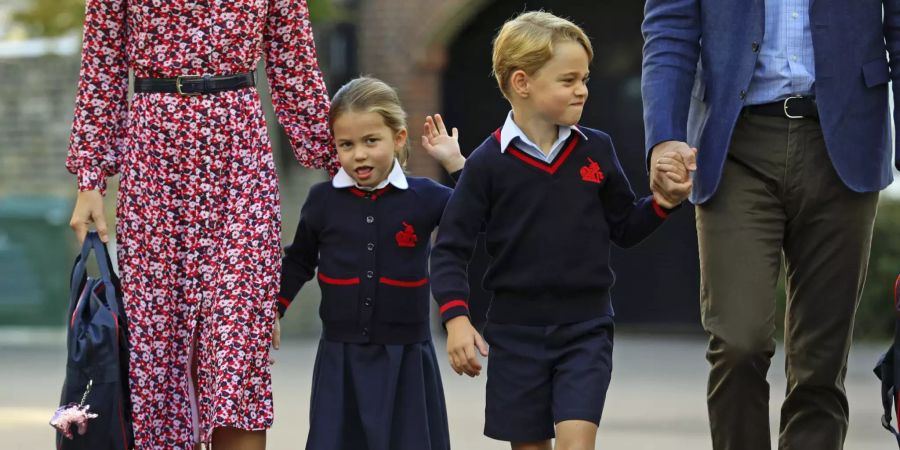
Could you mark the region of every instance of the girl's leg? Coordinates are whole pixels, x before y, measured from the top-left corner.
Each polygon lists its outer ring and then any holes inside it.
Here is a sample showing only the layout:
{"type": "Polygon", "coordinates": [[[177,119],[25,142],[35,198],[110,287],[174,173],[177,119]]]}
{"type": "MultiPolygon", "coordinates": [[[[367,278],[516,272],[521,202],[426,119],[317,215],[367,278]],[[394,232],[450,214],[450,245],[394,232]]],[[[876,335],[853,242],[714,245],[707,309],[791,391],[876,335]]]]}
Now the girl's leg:
{"type": "Polygon", "coordinates": [[[262,430],[256,431],[250,431],[233,428],[216,428],[213,433],[211,450],[265,450],[266,444],[266,431],[262,430]]]}
{"type": "Polygon", "coordinates": [[[558,423],[556,427],[556,441],[555,450],[594,450],[598,426],[592,422],[581,420],[567,420],[558,423]]]}
{"type": "Polygon", "coordinates": [[[511,445],[512,450],[551,450],[551,440],[544,440],[546,441],[524,442],[512,442],[511,445]]]}

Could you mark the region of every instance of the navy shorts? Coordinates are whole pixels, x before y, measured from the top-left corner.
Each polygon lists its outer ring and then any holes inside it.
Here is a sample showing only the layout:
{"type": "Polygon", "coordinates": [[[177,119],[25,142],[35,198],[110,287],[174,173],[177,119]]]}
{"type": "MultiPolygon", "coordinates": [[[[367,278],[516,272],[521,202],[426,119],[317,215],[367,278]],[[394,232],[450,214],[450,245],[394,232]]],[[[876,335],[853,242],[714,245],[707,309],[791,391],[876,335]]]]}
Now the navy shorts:
{"type": "Polygon", "coordinates": [[[611,376],[614,324],[611,316],[603,317],[570,324],[545,326],[487,323],[483,334],[490,346],[487,371],[485,436],[495,439],[513,442],[541,441],[555,437],[555,424],[567,420],[585,420],[599,425],[611,376]]]}

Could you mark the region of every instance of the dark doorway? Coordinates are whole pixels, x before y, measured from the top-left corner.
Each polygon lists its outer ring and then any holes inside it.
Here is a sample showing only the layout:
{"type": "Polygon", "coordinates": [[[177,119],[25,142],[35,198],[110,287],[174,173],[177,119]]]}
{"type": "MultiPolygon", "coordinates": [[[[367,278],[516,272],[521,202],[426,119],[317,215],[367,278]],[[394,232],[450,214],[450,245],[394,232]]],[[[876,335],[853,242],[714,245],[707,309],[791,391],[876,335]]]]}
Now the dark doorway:
{"type": "MultiPolygon", "coordinates": [[[[592,40],[596,56],[591,67],[590,96],[582,121],[585,126],[601,129],[612,136],[620,160],[637,195],[642,196],[649,193],[645,162],[640,84],[642,39],[640,29],[644,3],[633,0],[615,0],[599,2],[592,0],[531,1],[524,5],[521,1],[503,0],[492,2],[476,15],[474,20],[462,29],[448,49],[448,63],[443,82],[443,110],[448,123],[461,129],[461,147],[468,153],[504,122],[509,107],[491,76],[491,42],[496,32],[505,20],[524,10],[542,9],[571,19],[584,28],[592,40]]],[[[613,266],[618,277],[613,292],[617,322],[652,326],[658,328],[699,329],[698,260],[693,208],[687,205],[649,239],[637,247],[629,250],[613,249],[613,266]]],[[[473,283],[479,284],[487,256],[480,248],[472,267],[473,283]]],[[[487,306],[487,293],[473,294],[473,316],[482,317],[487,306]]]]}

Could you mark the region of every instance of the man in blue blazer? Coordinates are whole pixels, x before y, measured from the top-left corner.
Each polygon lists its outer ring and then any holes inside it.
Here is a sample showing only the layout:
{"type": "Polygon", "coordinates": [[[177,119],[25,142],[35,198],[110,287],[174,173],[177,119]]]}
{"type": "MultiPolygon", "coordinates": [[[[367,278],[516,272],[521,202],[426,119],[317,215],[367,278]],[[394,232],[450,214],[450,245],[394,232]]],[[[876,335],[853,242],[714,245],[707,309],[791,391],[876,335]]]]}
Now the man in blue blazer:
{"type": "MultiPolygon", "coordinates": [[[[894,79],[894,104],[898,101],[900,70],[900,0],[647,0],[642,30],[645,38],[642,85],[648,161],[653,176],[660,154],[675,150],[689,159],[697,148],[692,200],[696,205],[701,272],[701,304],[703,325],[709,336],[707,358],[711,365],[708,388],[710,424],[715,449],[770,449],[767,373],[775,346],[775,288],[783,259],[787,277],[787,310],[785,322],[787,393],[781,409],[779,449],[842,449],[848,425],[848,405],[843,383],[855,312],[866,273],[878,192],[892,182],[892,166],[900,168],[900,155],[893,150],[888,85],[894,79]]],[[[674,187],[656,183],[650,188],[663,197],[674,187]]]]}

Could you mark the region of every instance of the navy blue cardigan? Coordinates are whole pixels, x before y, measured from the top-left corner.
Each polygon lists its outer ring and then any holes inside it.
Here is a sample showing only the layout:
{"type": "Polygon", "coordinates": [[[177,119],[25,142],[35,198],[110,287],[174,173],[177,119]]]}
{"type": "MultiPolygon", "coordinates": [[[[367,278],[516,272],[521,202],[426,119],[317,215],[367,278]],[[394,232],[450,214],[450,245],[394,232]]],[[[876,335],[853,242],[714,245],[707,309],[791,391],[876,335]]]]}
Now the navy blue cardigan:
{"type": "Polygon", "coordinates": [[[432,287],[444,321],[468,313],[467,264],[471,256],[476,236],[482,228],[486,233],[486,248],[492,259],[484,279],[485,288],[494,292],[488,315],[490,322],[536,325],[570,323],[612,313],[609,294],[614,278],[609,262],[611,242],[625,248],[639,243],[659,226],[670,212],[656,204],[650,196],[637,200],[619,163],[609,136],[597,130],[582,128],[587,140],[574,133],[565,147],[551,164],[540,161],[511,146],[504,152],[500,151],[499,130],[472,153],[444,213],[431,259],[432,287]]]}
{"type": "Polygon", "coordinates": [[[322,299],[319,310],[326,339],[354,343],[406,344],[430,339],[429,315],[430,293],[427,259],[430,251],[430,237],[439,222],[452,190],[427,178],[407,177],[409,187],[405,191],[390,186],[376,192],[367,192],[354,188],[336,189],[328,181],[313,186],[301,211],[301,218],[292,244],[285,249],[278,307],[282,316],[304,283],[313,278],[317,267],[322,299]]]}

